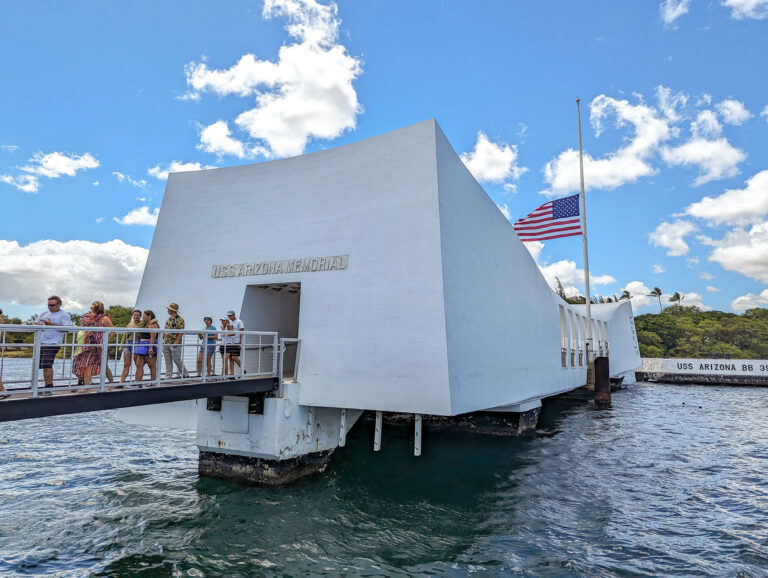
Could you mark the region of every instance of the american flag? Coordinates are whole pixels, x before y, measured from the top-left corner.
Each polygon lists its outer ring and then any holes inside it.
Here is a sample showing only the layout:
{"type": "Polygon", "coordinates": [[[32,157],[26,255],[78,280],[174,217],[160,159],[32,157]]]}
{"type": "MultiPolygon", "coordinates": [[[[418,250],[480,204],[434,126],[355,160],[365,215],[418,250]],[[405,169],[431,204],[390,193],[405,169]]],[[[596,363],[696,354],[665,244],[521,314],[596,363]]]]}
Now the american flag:
{"type": "Polygon", "coordinates": [[[579,206],[579,194],[545,203],[525,217],[515,222],[514,229],[522,242],[540,241],[571,236],[577,236],[582,234],[579,206]]]}

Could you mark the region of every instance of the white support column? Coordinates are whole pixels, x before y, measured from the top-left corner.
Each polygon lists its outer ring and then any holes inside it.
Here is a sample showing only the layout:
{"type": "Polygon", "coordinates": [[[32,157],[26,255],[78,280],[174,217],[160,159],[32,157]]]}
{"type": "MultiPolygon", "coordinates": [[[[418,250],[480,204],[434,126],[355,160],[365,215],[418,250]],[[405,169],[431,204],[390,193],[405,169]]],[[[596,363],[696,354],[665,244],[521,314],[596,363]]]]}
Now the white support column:
{"type": "Polygon", "coordinates": [[[346,409],[342,409],[340,418],[339,441],[339,447],[344,447],[346,440],[346,409]]]}
{"type": "Polygon", "coordinates": [[[379,451],[381,447],[382,421],[383,422],[383,411],[377,411],[376,414],[375,428],[374,447],[374,451],[379,451]]]}
{"type": "Polygon", "coordinates": [[[414,443],[414,456],[421,456],[422,442],[422,414],[415,414],[415,420],[414,443]]]}
{"type": "Polygon", "coordinates": [[[103,330],[102,333],[101,355],[100,376],[100,391],[102,392],[106,391],[106,372],[108,365],[108,355],[109,349],[108,349],[110,333],[109,330],[103,330]]]}
{"type": "Polygon", "coordinates": [[[41,351],[40,332],[35,330],[34,335],[33,360],[31,381],[32,391],[32,397],[38,397],[38,385],[39,367],[41,351]]]}
{"type": "MultiPolygon", "coordinates": [[[[162,372],[161,361],[162,347],[164,340],[164,333],[159,333],[159,331],[156,335],[156,344],[153,346],[156,347],[155,355],[156,365],[156,375],[155,386],[158,387],[161,385],[161,380],[162,372]]],[[[150,343],[148,351],[152,351],[153,345],[150,343]]],[[[163,356],[163,362],[165,361],[163,356]]],[[[171,373],[171,379],[172,377],[172,371],[171,373]]]]}
{"type": "Polygon", "coordinates": [[[312,438],[314,431],[315,409],[314,407],[310,407],[307,409],[307,413],[306,432],[308,437],[312,438]]]}

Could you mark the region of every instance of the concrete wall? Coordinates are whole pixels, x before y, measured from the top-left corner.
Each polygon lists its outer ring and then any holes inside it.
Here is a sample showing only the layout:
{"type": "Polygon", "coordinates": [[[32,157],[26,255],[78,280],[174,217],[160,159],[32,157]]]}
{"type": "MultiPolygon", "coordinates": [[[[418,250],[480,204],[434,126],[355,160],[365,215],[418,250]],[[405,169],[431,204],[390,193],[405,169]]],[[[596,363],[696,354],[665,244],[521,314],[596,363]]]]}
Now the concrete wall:
{"type": "MultiPolygon", "coordinates": [[[[290,159],[215,170],[170,175],[137,305],[161,313],[171,300],[179,303],[190,328],[202,325],[201,317],[240,308],[248,329],[293,331],[282,326],[284,303],[257,313],[252,284],[301,283],[298,335],[303,341],[300,361],[301,385],[297,392],[301,406],[350,408],[446,415],[521,403],[584,385],[586,366],[561,365],[560,300],[550,289],[509,223],[466,169],[433,119],[358,143],[290,159]],[[212,266],[327,256],[348,255],[348,268],[340,270],[212,279],[212,266]]],[[[626,322],[606,314],[611,329],[612,355],[625,355],[637,341],[626,322]]],[[[577,308],[564,305],[568,346],[579,339],[577,308]]]]}
{"type": "Polygon", "coordinates": [[[246,166],[170,175],[138,301],[140,306],[162,311],[169,301],[177,301],[188,320],[239,306],[243,301],[247,284],[301,282],[301,314],[299,335],[303,340],[301,359],[301,404],[397,410],[409,407],[412,411],[441,414],[449,412],[436,170],[434,121],[428,121],[355,144],[294,158],[246,166]],[[325,256],[349,255],[347,270],[211,279],[211,265],[325,256]]]}
{"type": "Polygon", "coordinates": [[[584,379],[560,366],[560,336],[559,313],[550,289],[527,250],[515,234],[512,226],[458,158],[440,129],[436,126],[443,273],[451,391],[451,409],[454,414],[515,403],[534,397],[540,397],[566,389],[572,383],[582,386],[584,379]]]}
{"type": "MultiPolygon", "coordinates": [[[[607,322],[610,348],[610,372],[612,376],[635,370],[641,366],[642,362],[637,341],[632,306],[630,301],[626,300],[616,303],[594,304],[590,307],[593,319],[607,322]]],[[[575,305],[573,309],[581,314],[585,314],[585,306],[575,305]]]]}

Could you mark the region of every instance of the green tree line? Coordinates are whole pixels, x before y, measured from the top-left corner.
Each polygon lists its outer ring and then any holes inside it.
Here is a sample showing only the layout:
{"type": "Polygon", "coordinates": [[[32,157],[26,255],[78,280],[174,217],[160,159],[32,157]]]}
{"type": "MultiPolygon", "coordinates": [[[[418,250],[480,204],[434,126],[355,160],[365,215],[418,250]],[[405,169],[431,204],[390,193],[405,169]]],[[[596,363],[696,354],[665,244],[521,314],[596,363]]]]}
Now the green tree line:
{"type": "Polygon", "coordinates": [[[658,313],[639,315],[635,319],[638,340],[642,357],[710,358],[715,354],[721,357],[728,353],[733,359],[768,358],[768,309],[762,308],[751,309],[742,314],[728,313],[717,311],[701,311],[698,307],[673,305],[658,313]]]}

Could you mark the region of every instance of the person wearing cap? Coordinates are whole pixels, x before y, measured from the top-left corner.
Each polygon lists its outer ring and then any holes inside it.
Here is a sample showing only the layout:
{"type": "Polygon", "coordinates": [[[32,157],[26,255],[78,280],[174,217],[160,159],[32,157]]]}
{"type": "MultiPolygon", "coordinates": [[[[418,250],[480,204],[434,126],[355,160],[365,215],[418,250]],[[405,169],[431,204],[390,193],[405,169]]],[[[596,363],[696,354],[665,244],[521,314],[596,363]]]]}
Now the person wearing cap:
{"type": "MultiPolygon", "coordinates": [[[[175,364],[181,377],[188,379],[189,375],[184,365],[183,356],[182,333],[167,332],[163,334],[163,355],[165,360],[166,370],[165,378],[170,380],[173,376],[173,365],[175,364]]],[[[178,304],[172,302],[166,307],[169,317],[165,323],[165,330],[171,329],[182,330],[186,327],[184,320],[179,314],[179,308],[178,304]]]]}
{"type": "Polygon", "coordinates": [[[226,323],[221,328],[228,330],[223,335],[222,342],[224,346],[224,362],[225,374],[234,375],[234,367],[236,363],[241,369],[241,360],[240,362],[242,335],[237,333],[244,331],[244,323],[238,318],[233,310],[228,310],[226,319],[221,320],[226,323]]]}

